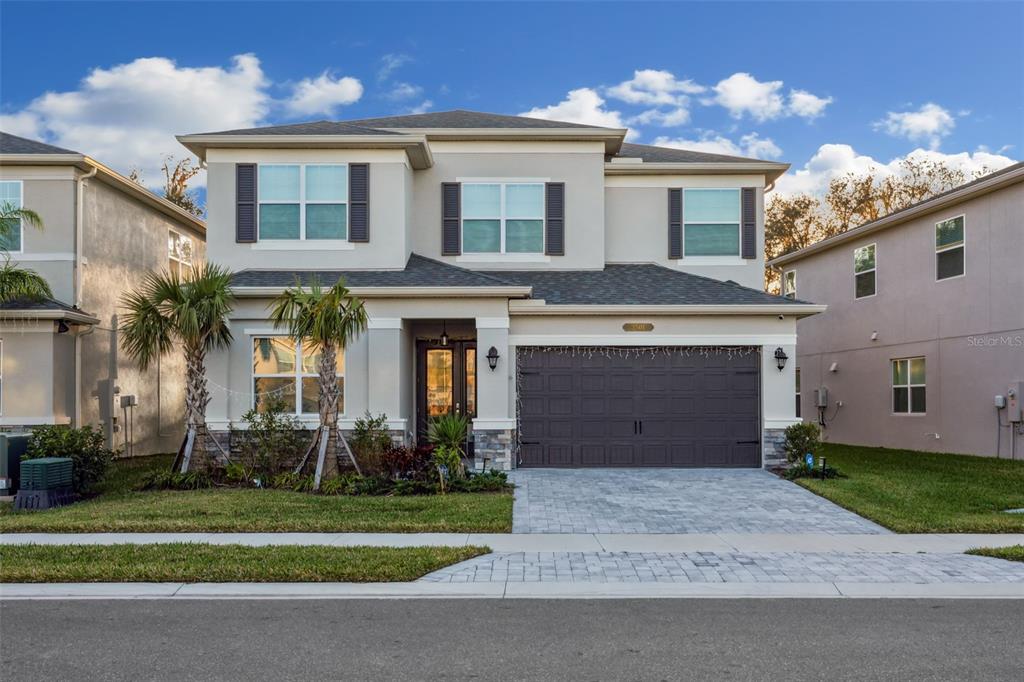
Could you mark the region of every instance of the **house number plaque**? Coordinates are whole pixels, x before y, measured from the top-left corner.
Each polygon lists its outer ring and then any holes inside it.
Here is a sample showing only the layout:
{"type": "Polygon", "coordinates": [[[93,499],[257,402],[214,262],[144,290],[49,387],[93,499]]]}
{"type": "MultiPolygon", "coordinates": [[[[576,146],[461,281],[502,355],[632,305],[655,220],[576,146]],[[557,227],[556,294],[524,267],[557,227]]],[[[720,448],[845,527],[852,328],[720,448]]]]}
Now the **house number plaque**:
{"type": "Polygon", "coordinates": [[[653,323],[647,322],[636,322],[632,323],[624,323],[622,326],[624,332],[648,332],[653,331],[654,327],[653,323]]]}

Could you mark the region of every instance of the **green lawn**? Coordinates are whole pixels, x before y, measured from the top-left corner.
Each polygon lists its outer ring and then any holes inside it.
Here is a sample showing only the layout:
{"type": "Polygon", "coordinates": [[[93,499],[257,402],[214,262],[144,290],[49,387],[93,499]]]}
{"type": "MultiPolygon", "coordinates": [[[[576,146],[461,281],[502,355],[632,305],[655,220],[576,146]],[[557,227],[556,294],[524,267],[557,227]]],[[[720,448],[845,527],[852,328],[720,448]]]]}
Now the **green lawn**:
{"type": "Polygon", "coordinates": [[[1014,546],[995,548],[980,548],[968,550],[967,554],[999,558],[1007,560],[1024,562],[1024,545],[1016,545],[1014,546]]]}
{"type": "Polygon", "coordinates": [[[361,497],[313,495],[288,491],[220,488],[191,491],[133,491],[148,472],[170,464],[170,457],[159,456],[116,462],[96,498],[55,510],[14,513],[10,504],[0,505],[0,532],[264,532],[287,531],[314,532],[509,532],[511,528],[512,495],[507,493],[468,493],[433,496],[361,497]]]}
{"type": "Polygon", "coordinates": [[[931,532],[957,533],[984,532],[1024,532],[1024,514],[1008,514],[1002,510],[1024,507],[1024,462],[979,457],[833,444],[826,444],[823,449],[829,465],[836,467],[849,478],[828,480],[800,479],[796,483],[842,506],[898,532],[912,533],[931,532]]]}
{"type": "Polygon", "coordinates": [[[103,545],[68,546],[16,545],[0,546],[0,583],[65,582],[390,582],[411,581],[435,570],[489,552],[485,547],[415,547],[403,548],[369,547],[285,546],[252,547],[236,545],[181,544],[103,545]]]}

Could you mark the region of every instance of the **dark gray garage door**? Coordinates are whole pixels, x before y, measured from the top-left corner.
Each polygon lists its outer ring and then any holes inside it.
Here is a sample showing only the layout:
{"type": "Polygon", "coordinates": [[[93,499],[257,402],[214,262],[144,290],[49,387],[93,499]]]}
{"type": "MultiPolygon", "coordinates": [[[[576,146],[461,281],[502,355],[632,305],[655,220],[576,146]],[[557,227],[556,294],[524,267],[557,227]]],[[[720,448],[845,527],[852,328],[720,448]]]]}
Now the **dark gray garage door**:
{"type": "Polygon", "coordinates": [[[730,357],[724,352],[701,353],[696,347],[687,354],[676,350],[641,353],[616,351],[589,353],[584,349],[519,349],[519,414],[520,466],[529,467],[760,467],[759,353],[742,351],[730,357]]]}

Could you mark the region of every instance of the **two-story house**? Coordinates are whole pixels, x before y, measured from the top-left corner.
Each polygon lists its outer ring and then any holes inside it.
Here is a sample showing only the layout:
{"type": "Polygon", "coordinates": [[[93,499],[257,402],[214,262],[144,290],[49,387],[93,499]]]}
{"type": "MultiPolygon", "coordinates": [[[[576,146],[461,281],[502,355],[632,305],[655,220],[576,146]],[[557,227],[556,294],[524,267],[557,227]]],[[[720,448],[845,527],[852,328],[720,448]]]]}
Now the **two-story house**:
{"type": "Polygon", "coordinates": [[[176,450],[180,442],[184,416],[184,361],[175,357],[165,357],[144,373],[119,350],[116,331],[121,294],[139,284],[147,272],[171,268],[183,269],[204,255],[205,223],[84,154],[0,132],[0,203],[36,211],[44,222],[41,230],[18,224],[0,254],[18,266],[36,271],[46,279],[55,297],[51,301],[17,300],[0,303],[0,427],[11,429],[47,424],[96,425],[103,429],[109,446],[137,455],[176,450]]]}
{"type": "Polygon", "coordinates": [[[316,423],[318,388],[313,355],[267,322],[270,299],[297,280],[331,285],[341,277],[366,304],[370,327],[338,358],[343,391],[343,428],[366,413],[385,414],[394,436],[409,440],[422,435],[430,417],[454,411],[471,417],[477,467],[702,466],[758,467],[778,456],[782,429],[795,421],[793,398],[796,320],[824,307],[763,293],[763,195],[788,166],[779,163],[624,143],[626,130],[465,111],[453,111],[342,122],[321,122],[181,136],[179,140],[208,166],[208,258],[236,270],[235,290],[240,300],[232,320],[234,346],[209,357],[208,372],[213,398],[208,411],[211,430],[224,432],[248,410],[275,396],[311,425],[316,423]]]}
{"type": "Polygon", "coordinates": [[[1024,382],[1024,164],[1018,163],[945,193],[790,254],[774,259],[770,264],[781,272],[785,295],[827,303],[828,312],[800,321],[797,360],[800,390],[797,398],[804,419],[820,421],[829,440],[853,444],[1006,457],[1024,458],[1024,434],[1019,403],[1024,382]]]}

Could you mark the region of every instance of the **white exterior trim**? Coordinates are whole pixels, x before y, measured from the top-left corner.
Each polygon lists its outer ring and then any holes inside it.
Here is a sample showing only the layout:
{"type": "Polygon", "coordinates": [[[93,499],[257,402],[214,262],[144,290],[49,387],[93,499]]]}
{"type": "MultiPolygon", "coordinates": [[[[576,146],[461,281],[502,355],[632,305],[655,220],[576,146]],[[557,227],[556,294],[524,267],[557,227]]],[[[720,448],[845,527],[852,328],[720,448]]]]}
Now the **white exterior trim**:
{"type": "Polygon", "coordinates": [[[756,261],[751,259],[744,259],[738,256],[684,256],[674,261],[677,268],[684,269],[688,266],[714,265],[715,266],[722,265],[741,266],[750,263],[756,263],[756,261]]]}
{"type": "Polygon", "coordinates": [[[510,325],[510,321],[508,317],[478,317],[476,320],[476,329],[508,329],[510,325]]]}
{"type": "Polygon", "coordinates": [[[401,329],[403,325],[403,321],[402,318],[368,318],[367,329],[401,329]]]}
{"type": "Polygon", "coordinates": [[[344,240],[317,240],[300,239],[296,240],[264,240],[249,244],[251,250],[264,250],[271,251],[275,250],[288,251],[346,251],[355,249],[355,244],[344,240]]]}
{"type": "Polygon", "coordinates": [[[793,417],[792,419],[786,418],[764,418],[763,429],[783,429],[794,424],[801,423],[802,419],[793,417]]]}
{"type": "Polygon", "coordinates": [[[509,301],[509,315],[785,315],[804,316],[826,311],[827,306],[820,304],[777,304],[755,305],[555,305],[548,305],[542,300],[533,299],[520,301],[509,301]]]}
{"type": "Polygon", "coordinates": [[[23,417],[15,416],[9,417],[0,417],[0,426],[30,426],[53,425],[70,425],[72,420],[68,417],[42,416],[25,416],[23,417]]]}
{"type": "Polygon", "coordinates": [[[513,263],[547,263],[551,262],[551,257],[541,253],[497,253],[481,252],[479,253],[471,252],[456,257],[456,262],[463,263],[500,263],[504,262],[513,263]]]}
{"type": "Polygon", "coordinates": [[[541,334],[514,334],[509,336],[509,346],[515,346],[690,346],[725,345],[760,346],[796,345],[796,334],[744,334],[662,335],[642,333],[634,333],[609,335],[541,334]]]}
{"type": "Polygon", "coordinates": [[[474,431],[487,430],[512,430],[516,429],[517,420],[514,418],[474,418],[472,421],[472,427],[474,431]]]}
{"type": "Polygon", "coordinates": [[[42,262],[55,262],[74,261],[76,254],[69,252],[51,252],[21,253],[11,252],[12,257],[11,260],[17,262],[27,262],[31,261],[42,262]]]}

